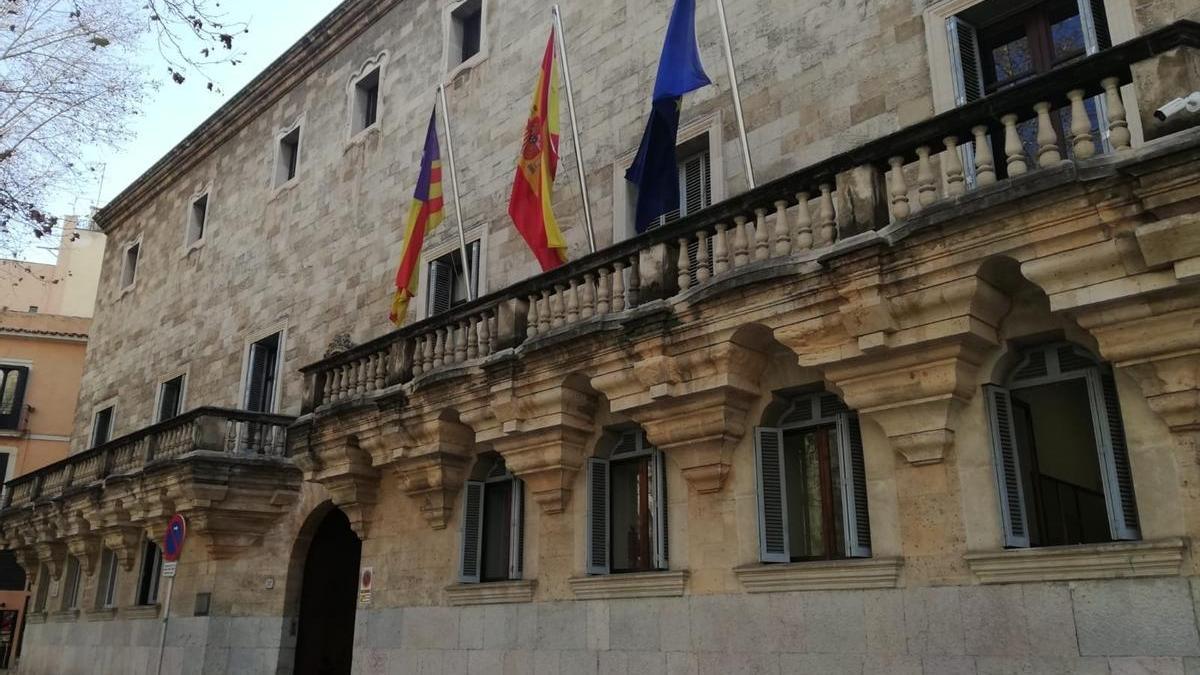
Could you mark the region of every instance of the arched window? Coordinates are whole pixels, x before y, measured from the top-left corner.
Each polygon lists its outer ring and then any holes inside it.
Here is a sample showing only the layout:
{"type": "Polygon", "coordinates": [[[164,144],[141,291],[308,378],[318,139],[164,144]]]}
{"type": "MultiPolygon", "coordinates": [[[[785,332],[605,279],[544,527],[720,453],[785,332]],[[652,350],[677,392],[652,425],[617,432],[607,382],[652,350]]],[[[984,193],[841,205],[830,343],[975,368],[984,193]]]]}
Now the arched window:
{"type": "Polygon", "coordinates": [[[1140,539],[1140,532],[1126,443],[1115,382],[1111,369],[1085,350],[1072,344],[1057,343],[1026,350],[1002,386],[984,386],[1006,547],[1050,546],[1140,539]]]}
{"type": "Polygon", "coordinates": [[[668,542],[665,465],[663,453],[649,444],[642,429],[621,431],[618,436],[601,448],[601,456],[588,459],[587,548],[587,574],[626,573],[668,569],[668,542]]]}
{"type": "Polygon", "coordinates": [[[476,467],[476,480],[466,481],[462,513],[460,582],[473,583],[521,579],[523,574],[524,525],[524,483],[508,471],[503,458],[490,454],[479,461],[476,467]]]}
{"type": "Polygon", "coordinates": [[[858,418],[835,394],[815,393],[794,398],[775,424],[756,428],[755,436],[761,560],[765,562],[784,562],[871,556],[863,446],[858,418]]]}

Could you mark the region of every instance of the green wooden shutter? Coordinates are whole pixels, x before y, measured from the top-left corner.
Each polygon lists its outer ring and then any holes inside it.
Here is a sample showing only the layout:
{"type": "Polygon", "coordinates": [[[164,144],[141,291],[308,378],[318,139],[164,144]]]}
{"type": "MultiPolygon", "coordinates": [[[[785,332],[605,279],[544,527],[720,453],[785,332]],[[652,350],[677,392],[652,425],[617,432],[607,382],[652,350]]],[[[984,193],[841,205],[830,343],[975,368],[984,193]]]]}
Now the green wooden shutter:
{"type": "Polygon", "coordinates": [[[839,466],[843,506],[845,549],[848,557],[871,557],[871,536],[869,522],[864,452],[859,419],[854,413],[846,411],[837,414],[840,459],[839,466]]]}
{"type": "Polygon", "coordinates": [[[461,559],[459,580],[463,583],[479,583],[481,578],[481,562],[484,507],[484,483],[477,481],[467,481],[465,485],[461,533],[461,559]]]}
{"type": "Polygon", "coordinates": [[[509,563],[510,567],[509,578],[513,580],[523,579],[524,529],[524,488],[523,481],[518,478],[513,478],[511,482],[510,552],[509,557],[509,563]]]}
{"type": "Polygon", "coordinates": [[[1009,392],[1006,388],[993,385],[984,385],[985,403],[987,408],[1003,530],[1004,547],[1013,548],[1030,547],[1022,483],[1022,476],[1012,413],[1012,404],[1009,392]]]}
{"type": "Polygon", "coordinates": [[[587,472],[588,493],[587,508],[587,574],[610,574],[609,543],[610,481],[609,460],[601,458],[589,458],[587,472]]]}
{"type": "Polygon", "coordinates": [[[790,562],[790,553],[788,537],[786,480],[784,471],[783,436],[781,428],[757,427],[755,431],[755,449],[758,490],[758,514],[760,538],[760,557],[763,562],[790,562]]]}
{"type": "Polygon", "coordinates": [[[1086,374],[1093,415],[1094,430],[1112,537],[1116,540],[1139,540],[1141,536],[1130,464],[1115,380],[1111,372],[1104,372],[1098,367],[1092,367],[1086,374]]]}

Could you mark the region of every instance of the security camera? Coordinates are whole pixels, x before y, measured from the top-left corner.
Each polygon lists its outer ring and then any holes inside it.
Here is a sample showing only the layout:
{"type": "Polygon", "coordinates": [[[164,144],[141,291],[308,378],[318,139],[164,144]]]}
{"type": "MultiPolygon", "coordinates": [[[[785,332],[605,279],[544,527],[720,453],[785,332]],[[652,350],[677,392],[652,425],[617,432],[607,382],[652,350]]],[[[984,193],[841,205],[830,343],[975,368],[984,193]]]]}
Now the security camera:
{"type": "Polygon", "coordinates": [[[1177,98],[1165,104],[1155,111],[1154,115],[1160,121],[1165,121],[1169,118],[1186,111],[1190,113],[1195,113],[1200,112],[1200,91],[1196,91],[1183,98],[1177,98]]]}

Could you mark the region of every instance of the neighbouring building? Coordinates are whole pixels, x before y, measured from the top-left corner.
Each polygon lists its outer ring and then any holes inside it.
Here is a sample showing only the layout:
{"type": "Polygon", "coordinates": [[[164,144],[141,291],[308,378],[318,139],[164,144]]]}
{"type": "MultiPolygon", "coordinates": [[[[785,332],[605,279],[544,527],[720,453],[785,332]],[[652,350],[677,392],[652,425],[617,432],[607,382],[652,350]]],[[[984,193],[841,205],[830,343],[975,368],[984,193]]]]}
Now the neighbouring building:
{"type": "Polygon", "coordinates": [[[684,100],[680,147],[681,208],[645,235],[631,233],[632,192],[622,178],[640,139],[670,3],[562,3],[598,252],[588,254],[571,145],[565,141],[554,204],[570,245],[571,263],[542,275],[505,214],[515,161],[549,19],[548,7],[484,1],[348,0],[95,217],[108,239],[69,459],[8,482],[0,529],[35,586],[21,669],[33,673],[167,673],[799,673],[1188,672],[1200,666],[1200,494],[1200,128],[1186,112],[1158,121],[1155,109],[1200,87],[1200,0],[727,2],[758,187],[747,191],[714,4],[699,3],[700,46],[715,84],[684,100]],[[395,267],[436,82],[446,81],[476,301],[463,285],[454,212],[424,246],[419,299],[400,331],[386,323],[395,267]],[[172,578],[163,578],[162,536],[172,513],[184,514],[190,534],[172,578]]]}
{"type": "MultiPolygon", "coordinates": [[[[76,219],[68,219],[62,228],[55,265],[13,260],[0,260],[0,403],[0,474],[7,480],[34,472],[67,458],[84,363],[89,327],[99,277],[104,238],[99,232],[77,227],[76,219]]],[[[16,652],[28,596],[26,575],[9,549],[0,551],[0,667],[9,667],[16,652]]]]}

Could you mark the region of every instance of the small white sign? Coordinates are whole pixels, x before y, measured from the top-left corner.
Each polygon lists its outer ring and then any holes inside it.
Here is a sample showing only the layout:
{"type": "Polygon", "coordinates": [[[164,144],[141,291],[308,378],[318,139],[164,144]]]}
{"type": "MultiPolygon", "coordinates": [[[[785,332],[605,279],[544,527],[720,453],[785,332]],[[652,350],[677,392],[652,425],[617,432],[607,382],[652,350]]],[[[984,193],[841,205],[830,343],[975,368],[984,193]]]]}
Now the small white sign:
{"type": "Polygon", "coordinates": [[[165,578],[173,578],[176,574],[177,562],[164,562],[162,566],[162,576],[165,578]]]}

